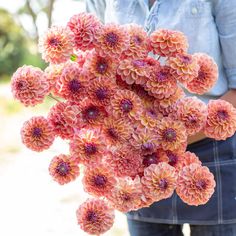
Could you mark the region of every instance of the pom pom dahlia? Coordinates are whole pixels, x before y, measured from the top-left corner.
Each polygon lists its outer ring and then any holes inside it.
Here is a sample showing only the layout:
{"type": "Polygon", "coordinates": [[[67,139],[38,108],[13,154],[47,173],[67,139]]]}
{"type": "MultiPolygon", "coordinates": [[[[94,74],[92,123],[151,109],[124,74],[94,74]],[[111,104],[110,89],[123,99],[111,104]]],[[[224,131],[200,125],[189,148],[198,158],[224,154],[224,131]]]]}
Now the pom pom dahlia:
{"type": "Polygon", "coordinates": [[[202,130],[206,122],[207,116],[207,107],[205,103],[195,97],[186,97],[178,101],[177,105],[177,110],[176,115],[178,120],[183,122],[185,126],[188,135],[193,135],[202,130]]]}
{"type": "Polygon", "coordinates": [[[23,126],[21,130],[21,136],[23,144],[25,144],[27,148],[28,148],[34,151],[40,152],[49,148],[52,144],[54,140],[54,136],[53,127],[48,121],[47,119],[41,116],[37,116],[39,117],[33,117],[29,120],[24,123],[23,126]]]}
{"type": "Polygon", "coordinates": [[[169,150],[173,151],[178,149],[182,149],[187,139],[186,129],[185,128],[182,122],[173,120],[170,118],[167,117],[162,119],[157,129],[157,133],[159,137],[159,143],[161,147],[165,150],[169,150]]]}
{"type": "Polygon", "coordinates": [[[150,35],[150,41],[151,47],[155,55],[156,54],[165,57],[173,57],[180,53],[186,53],[189,45],[188,44],[186,36],[181,32],[177,31],[170,30],[164,29],[159,29],[155,31],[150,35]]]}
{"type": "Polygon", "coordinates": [[[70,59],[70,57],[73,52],[74,42],[74,38],[72,33],[69,28],[62,27],[58,26],[54,26],[48,30],[39,40],[39,50],[42,54],[42,58],[47,62],[49,62],[53,64],[57,64],[65,62],[70,59]]]}
{"type": "Polygon", "coordinates": [[[116,184],[116,180],[113,173],[109,167],[101,164],[97,164],[96,166],[88,167],[85,169],[84,176],[82,182],[83,182],[84,190],[90,194],[91,194],[98,197],[103,196],[109,195],[111,190],[114,188],[116,184]]]}
{"type": "Polygon", "coordinates": [[[104,119],[103,126],[102,125],[104,136],[105,136],[107,141],[111,144],[118,145],[127,141],[130,140],[132,134],[134,130],[132,126],[129,122],[125,121],[122,119],[118,119],[111,117],[109,117],[104,119]]]}
{"type": "Polygon", "coordinates": [[[236,108],[233,107],[233,105],[223,100],[218,99],[220,100],[210,100],[208,104],[208,114],[206,124],[204,130],[206,136],[218,140],[224,140],[229,137],[230,137],[235,133],[236,129],[236,108]]]}
{"type": "Polygon", "coordinates": [[[126,212],[137,209],[139,206],[141,202],[142,186],[138,177],[133,180],[129,177],[123,179],[119,179],[119,181],[116,186],[112,189],[110,194],[108,194],[107,198],[111,203],[114,208],[122,212],[126,212]]]}
{"type": "Polygon", "coordinates": [[[102,26],[100,22],[97,17],[92,14],[86,13],[80,13],[71,17],[70,21],[68,22],[68,26],[73,33],[75,38],[75,45],[76,49],[82,50],[84,51],[88,50],[93,49],[95,40],[95,35],[97,35],[100,31],[102,26]]]}
{"type": "Polygon", "coordinates": [[[211,173],[207,167],[200,165],[195,163],[185,167],[180,171],[177,182],[177,186],[176,191],[179,196],[183,201],[189,205],[194,205],[196,206],[201,205],[207,203],[210,198],[214,192],[215,185],[216,185],[213,174],[211,173]]]}
{"type": "Polygon", "coordinates": [[[145,60],[130,59],[126,59],[121,61],[117,69],[117,74],[120,75],[121,79],[125,81],[128,84],[134,84],[132,83],[144,85],[149,78],[150,74],[150,67],[145,61],[145,60]]]}
{"type": "Polygon", "coordinates": [[[149,50],[149,43],[148,36],[144,29],[140,26],[136,24],[128,24],[130,25],[125,26],[128,33],[130,37],[129,38],[129,46],[123,53],[123,57],[125,58],[129,57],[130,58],[143,58],[147,57],[149,50]]]}
{"type": "Polygon", "coordinates": [[[51,162],[49,168],[49,172],[55,181],[62,185],[70,182],[76,179],[79,175],[79,168],[78,164],[74,162],[72,157],[67,155],[61,154],[59,155],[54,157],[51,162]]]}
{"type": "Polygon", "coordinates": [[[194,153],[188,151],[182,154],[183,167],[186,166],[188,166],[194,163],[197,164],[202,165],[201,161],[199,159],[194,153]]]}
{"type": "Polygon", "coordinates": [[[49,92],[49,84],[46,77],[41,69],[31,66],[25,66],[18,68],[16,72],[13,75],[11,79],[11,90],[14,98],[18,100],[27,107],[28,106],[34,106],[40,103],[42,103],[45,97],[49,92]]]}
{"type": "Polygon", "coordinates": [[[77,209],[76,214],[78,222],[79,226],[80,225],[81,229],[90,234],[95,235],[99,235],[104,233],[110,229],[113,225],[115,216],[114,211],[104,200],[98,199],[89,199],[86,201],[77,209]]]}
{"type": "Polygon", "coordinates": [[[107,150],[103,138],[102,138],[100,130],[95,130],[81,129],[78,133],[77,132],[72,140],[71,139],[70,146],[70,152],[73,157],[80,163],[87,165],[96,164],[100,162],[103,157],[103,155],[105,155],[107,150]]]}
{"type": "Polygon", "coordinates": [[[99,54],[105,56],[114,57],[119,56],[122,52],[128,48],[129,44],[129,35],[125,28],[125,27],[110,23],[111,24],[107,24],[102,27],[100,33],[95,36],[96,40],[96,43],[95,47],[99,54]]]}
{"type": "Polygon", "coordinates": [[[111,58],[107,56],[100,56],[96,51],[92,51],[88,56],[86,61],[84,65],[84,69],[86,73],[87,72],[88,77],[96,77],[94,78],[102,77],[106,77],[111,79],[114,77],[115,79],[116,68],[115,64],[114,59],[111,58]]]}
{"type": "Polygon", "coordinates": [[[144,172],[144,176],[142,177],[141,181],[143,185],[143,191],[147,197],[148,197],[156,201],[157,201],[171,197],[176,187],[177,175],[175,171],[175,168],[164,162],[162,162],[158,164],[153,164],[146,168],[144,172]]]}
{"type": "Polygon", "coordinates": [[[142,101],[134,92],[127,90],[117,90],[117,92],[116,92],[111,100],[111,104],[110,109],[114,116],[122,118],[126,118],[138,120],[139,119],[141,114],[142,114],[142,101]]]}
{"type": "Polygon", "coordinates": [[[160,99],[169,97],[173,94],[174,94],[177,89],[177,83],[176,79],[172,76],[169,66],[163,66],[161,67],[156,67],[151,74],[145,86],[145,87],[147,91],[151,92],[150,95],[160,99]]]}
{"type": "Polygon", "coordinates": [[[56,90],[58,95],[63,98],[72,101],[78,101],[82,99],[86,94],[87,90],[87,80],[82,72],[82,70],[78,65],[77,63],[67,63],[64,67],[62,71],[61,75],[57,83],[56,84],[56,90]]]}
{"type": "Polygon", "coordinates": [[[218,76],[218,69],[217,65],[213,59],[214,58],[212,58],[206,54],[202,53],[196,53],[192,56],[196,58],[198,63],[200,67],[197,77],[196,77],[185,85],[188,91],[192,93],[195,93],[201,95],[205,93],[211,89],[213,87],[217,80],[218,76]]]}
{"type": "Polygon", "coordinates": [[[169,58],[168,63],[171,68],[171,73],[174,77],[176,79],[181,83],[185,84],[191,81],[196,77],[198,76],[199,66],[198,62],[196,58],[189,54],[177,54],[176,57],[173,57],[169,58]]]}

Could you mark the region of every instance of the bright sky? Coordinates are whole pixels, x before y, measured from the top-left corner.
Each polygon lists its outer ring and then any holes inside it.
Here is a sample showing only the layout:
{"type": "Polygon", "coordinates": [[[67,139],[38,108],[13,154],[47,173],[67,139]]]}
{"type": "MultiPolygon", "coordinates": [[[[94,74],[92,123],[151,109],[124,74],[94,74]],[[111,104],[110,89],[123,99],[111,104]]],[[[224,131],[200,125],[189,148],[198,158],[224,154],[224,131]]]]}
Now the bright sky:
{"type": "MultiPolygon", "coordinates": [[[[70,0],[57,0],[54,7],[53,18],[53,20],[54,24],[59,25],[65,25],[68,21],[72,15],[85,11],[85,4],[82,2],[70,0]]],[[[4,8],[6,9],[13,14],[21,7],[24,5],[25,0],[0,0],[0,8],[4,8]]],[[[47,22],[44,15],[39,14],[38,17],[38,22],[37,22],[39,29],[40,34],[41,34],[46,31],[47,26],[47,22]]],[[[33,31],[32,22],[28,17],[21,17],[20,20],[22,24],[27,30],[32,32],[33,31]]]]}

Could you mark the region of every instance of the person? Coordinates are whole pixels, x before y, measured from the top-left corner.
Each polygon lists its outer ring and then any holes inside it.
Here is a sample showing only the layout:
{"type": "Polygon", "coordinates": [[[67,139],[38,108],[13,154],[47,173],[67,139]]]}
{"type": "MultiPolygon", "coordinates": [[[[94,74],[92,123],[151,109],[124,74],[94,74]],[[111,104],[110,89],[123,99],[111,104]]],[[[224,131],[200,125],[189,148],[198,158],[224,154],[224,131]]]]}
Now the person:
{"type": "MultiPolygon", "coordinates": [[[[112,22],[121,24],[136,23],[143,26],[149,34],[159,28],[165,28],[182,31],[188,38],[190,47],[188,53],[202,52],[206,53],[215,59],[219,69],[219,77],[217,82],[211,91],[199,97],[205,101],[220,98],[232,103],[236,108],[236,0],[230,0],[135,0],[86,0],[87,11],[97,14],[104,23],[112,22]]],[[[193,206],[189,206],[182,202],[175,193],[172,198],[155,203],[148,208],[144,208],[137,211],[133,211],[127,214],[129,230],[132,236],[147,236],[182,235],[182,224],[189,222],[192,236],[236,236],[236,134],[224,141],[218,141],[204,137],[204,133],[199,133],[189,140],[188,150],[193,152],[198,155],[203,164],[208,167],[215,176],[216,184],[215,193],[207,204],[197,207],[193,206]]]]}

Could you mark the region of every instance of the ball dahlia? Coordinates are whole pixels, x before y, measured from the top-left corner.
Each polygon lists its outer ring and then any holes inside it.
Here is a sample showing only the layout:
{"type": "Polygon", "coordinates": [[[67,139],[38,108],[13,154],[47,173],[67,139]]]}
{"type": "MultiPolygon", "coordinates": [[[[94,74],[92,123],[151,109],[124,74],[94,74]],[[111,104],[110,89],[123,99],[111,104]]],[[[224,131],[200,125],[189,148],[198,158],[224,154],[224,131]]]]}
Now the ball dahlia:
{"type": "Polygon", "coordinates": [[[217,80],[218,76],[218,67],[213,58],[212,58],[206,54],[202,53],[196,53],[192,56],[196,58],[200,68],[197,76],[185,85],[185,86],[189,92],[194,93],[201,95],[205,93],[211,89],[213,87],[217,80]]]}
{"type": "Polygon", "coordinates": [[[86,201],[81,205],[79,207],[76,212],[77,220],[82,230],[90,234],[95,235],[99,235],[104,233],[110,229],[113,225],[115,216],[114,211],[107,203],[106,201],[99,199],[89,199],[86,201]]]}
{"type": "Polygon", "coordinates": [[[213,174],[211,173],[207,167],[199,165],[194,163],[190,165],[183,168],[179,173],[176,191],[179,196],[182,200],[183,201],[189,205],[193,205],[197,206],[199,205],[206,204],[214,192],[215,185],[216,185],[213,174]]]}
{"type": "Polygon", "coordinates": [[[206,124],[204,130],[206,136],[218,140],[224,140],[229,137],[230,137],[235,133],[236,129],[236,110],[233,106],[233,105],[223,100],[219,99],[220,100],[210,100],[208,104],[208,114],[206,124]]]}
{"type": "Polygon", "coordinates": [[[95,36],[96,35],[100,32],[102,25],[97,17],[92,14],[86,13],[80,13],[73,16],[72,16],[67,25],[73,33],[75,40],[75,45],[76,49],[83,50],[83,51],[90,50],[94,48],[95,36]]]}
{"type": "Polygon", "coordinates": [[[70,58],[73,53],[74,42],[74,38],[72,33],[68,27],[53,26],[52,28],[48,29],[48,30],[39,40],[39,52],[43,53],[42,54],[42,57],[45,61],[53,64],[57,64],[65,62],[70,59],[70,58]]]}
{"type": "Polygon", "coordinates": [[[33,117],[29,120],[24,123],[22,128],[21,131],[21,137],[23,144],[25,144],[27,148],[28,148],[34,151],[40,152],[49,148],[52,144],[54,140],[54,133],[53,126],[49,123],[47,119],[41,116],[37,116],[39,117],[33,117]]]}
{"type": "Polygon", "coordinates": [[[31,66],[25,66],[18,68],[16,72],[13,75],[11,79],[11,90],[14,98],[18,100],[25,106],[34,106],[40,103],[42,103],[45,97],[49,92],[49,83],[45,75],[41,69],[31,66]]]}
{"type": "Polygon", "coordinates": [[[150,43],[153,53],[165,57],[173,57],[180,53],[186,53],[189,45],[186,36],[182,33],[183,32],[164,29],[159,29],[155,31],[150,35],[150,43]]]}
{"type": "Polygon", "coordinates": [[[158,164],[153,164],[146,168],[144,172],[144,175],[141,180],[143,187],[143,192],[145,192],[145,195],[154,200],[157,201],[171,197],[176,187],[177,175],[175,171],[175,168],[164,162],[162,162],[158,164]]]}
{"type": "Polygon", "coordinates": [[[54,157],[51,162],[49,168],[49,172],[51,176],[52,176],[54,181],[58,182],[59,184],[63,185],[75,180],[79,175],[80,173],[78,164],[74,161],[72,157],[67,155],[61,154],[59,155],[54,157]]]}

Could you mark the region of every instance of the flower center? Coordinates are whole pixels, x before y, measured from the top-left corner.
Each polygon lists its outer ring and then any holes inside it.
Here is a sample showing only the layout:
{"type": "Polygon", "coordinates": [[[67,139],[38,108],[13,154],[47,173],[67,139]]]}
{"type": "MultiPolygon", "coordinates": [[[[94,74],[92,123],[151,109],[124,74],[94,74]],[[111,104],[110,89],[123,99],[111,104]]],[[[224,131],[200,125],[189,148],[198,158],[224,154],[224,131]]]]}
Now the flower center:
{"type": "Polygon", "coordinates": [[[70,81],[69,84],[69,90],[73,93],[74,93],[78,92],[81,88],[81,84],[78,80],[74,79],[70,81]]]}
{"type": "Polygon", "coordinates": [[[154,144],[150,142],[145,142],[147,143],[143,143],[141,147],[142,150],[145,151],[152,151],[154,148],[154,144]]]}
{"type": "Polygon", "coordinates": [[[60,162],[56,168],[56,171],[59,175],[64,176],[65,176],[69,173],[70,169],[70,165],[67,163],[63,161],[61,162],[60,162]]]}
{"type": "Polygon", "coordinates": [[[168,78],[168,72],[164,71],[159,71],[156,76],[157,83],[158,82],[165,82],[168,78]]]}
{"type": "Polygon", "coordinates": [[[99,115],[99,109],[95,106],[91,105],[93,106],[88,107],[83,113],[84,113],[83,115],[86,120],[96,120],[96,119],[99,115]]]}
{"type": "Polygon", "coordinates": [[[109,46],[114,47],[117,43],[119,38],[118,35],[113,32],[109,32],[108,34],[107,32],[105,39],[106,37],[106,41],[109,46]]]}
{"type": "Polygon", "coordinates": [[[130,100],[126,99],[123,99],[120,104],[120,106],[123,112],[125,113],[129,113],[133,108],[133,104],[130,100]]]}
{"type": "Polygon", "coordinates": [[[94,177],[94,181],[95,185],[99,187],[103,187],[106,183],[107,182],[107,178],[106,177],[101,175],[98,175],[94,177]]]}
{"type": "Polygon", "coordinates": [[[226,112],[228,111],[223,110],[219,110],[218,112],[217,110],[217,115],[219,118],[219,119],[223,120],[227,120],[229,116],[230,115],[226,112]]]}
{"type": "Polygon", "coordinates": [[[157,114],[156,113],[153,109],[149,109],[147,112],[148,115],[152,118],[157,118],[157,114]]]}
{"type": "Polygon", "coordinates": [[[207,185],[206,181],[202,179],[198,180],[196,183],[196,187],[200,190],[202,190],[206,189],[207,185]]]}
{"type": "Polygon", "coordinates": [[[97,214],[93,211],[89,211],[87,214],[87,217],[86,217],[88,221],[93,222],[91,223],[95,223],[98,219],[98,218],[97,214]]]}
{"type": "Polygon", "coordinates": [[[142,43],[142,39],[137,35],[133,37],[133,39],[134,43],[140,45],[142,43]]]}
{"type": "Polygon", "coordinates": [[[106,60],[101,58],[97,63],[96,66],[97,72],[101,74],[105,74],[107,70],[108,66],[107,62],[106,61],[106,60]]]}
{"type": "Polygon", "coordinates": [[[168,142],[171,142],[176,141],[177,135],[176,136],[176,132],[175,130],[171,128],[168,128],[164,130],[163,133],[163,139],[168,142]]]}
{"type": "Polygon", "coordinates": [[[198,78],[200,80],[205,80],[206,75],[205,72],[204,72],[200,70],[199,70],[197,79],[198,78]]]}
{"type": "Polygon", "coordinates": [[[23,90],[26,86],[26,82],[24,81],[18,81],[16,85],[18,91],[19,90],[23,90]]]}
{"type": "Polygon", "coordinates": [[[108,97],[107,90],[108,89],[102,88],[98,88],[96,91],[96,97],[100,100],[104,100],[108,97]]]}
{"type": "Polygon", "coordinates": [[[132,62],[134,66],[139,67],[144,67],[146,64],[146,62],[142,60],[133,60],[133,62],[132,62]]]}
{"type": "Polygon", "coordinates": [[[192,58],[191,57],[186,55],[187,56],[181,56],[182,62],[185,64],[191,64],[192,62],[192,58]]]}
{"type": "Polygon", "coordinates": [[[129,194],[125,193],[123,193],[122,197],[124,201],[130,201],[131,198],[129,194]]]}
{"type": "Polygon", "coordinates": [[[161,179],[158,184],[158,187],[162,190],[166,190],[168,186],[168,183],[166,179],[161,179]]]}
{"type": "Polygon", "coordinates": [[[168,164],[172,165],[170,166],[175,166],[177,163],[178,159],[177,154],[176,156],[173,152],[169,151],[166,151],[167,156],[169,160],[168,164]]]}
{"type": "Polygon", "coordinates": [[[146,155],[144,157],[143,162],[142,162],[145,167],[147,167],[151,165],[152,164],[157,164],[158,162],[157,157],[155,153],[152,153],[154,154],[146,155]]]}
{"type": "Polygon", "coordinates": [[[116,128],[109,128],[107,131],[108,134],[111,138],[116,140],[117,138],[118,140],[118,135],[115,129],[116,128]]]}
{"type": "Polygon", "coordinates": [[[55,38],[51,38],[49,41],[49,45],[53,47],[57,47],[60,46],[60,41],[59,40],[55,38]]]}
{"type": "Polygon", "coordinates": [[[85,143],[84,150],[86,154],[91,155],[95,154],[97,152],[97,148],[96,148],[95,144],[91,143],[87,143],[86,145],[85,143]]]}
{"type": "Polygon", "coordinates": [[[35,127],[32,132],[32,136],[36,138],[40,138],[42,134],[42,129],[37,127],[35,127]]]}

